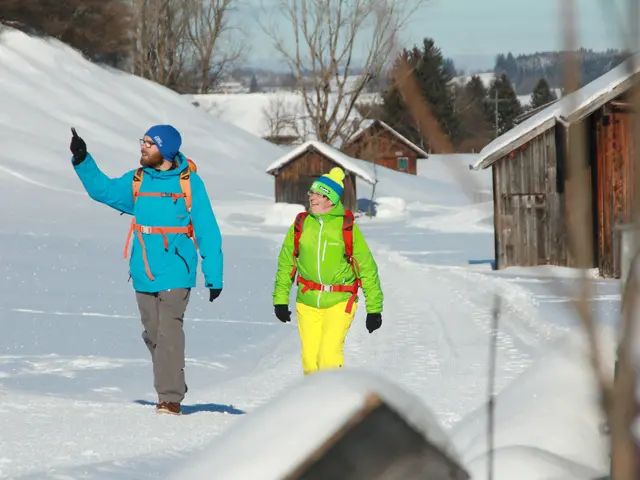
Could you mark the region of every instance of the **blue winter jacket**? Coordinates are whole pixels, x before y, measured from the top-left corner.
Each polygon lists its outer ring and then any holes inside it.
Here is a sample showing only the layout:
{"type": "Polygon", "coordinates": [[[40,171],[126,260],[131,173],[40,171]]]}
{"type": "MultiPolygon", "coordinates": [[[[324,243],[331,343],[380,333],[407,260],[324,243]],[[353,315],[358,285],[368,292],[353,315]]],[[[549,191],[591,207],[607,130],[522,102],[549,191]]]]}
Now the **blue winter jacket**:
{"type": "MultiPolygon", "coordinates": [[[[86,160],[73,167],[90,197],[119,211],[135,216],[136,223],[145,226],[186,226],[190,223],[184,197],[175,201],[170,197],[138,197],[134,206],[132,184],[135,168],[118,178],[109,178],[99,168],[91,155],[87,153],[86,160]]],[[[154,281],[147,275],[139,241],[134,231],[129,266],[134,289],[141,292],[155,292],[175,288],[195,288],[198,261],[197,250],[192,240],[185,234],[166,234],[169,249],[165,249],[163,236],[159,234],[142,234],[148,262],[154,281]]],[[[190,176],[192,195],[191,217],[198,247],[202,260],[202,268],[207,288],[223,288],[223,261],[221,234],[203,182],[197,173],[192,172],[190,176]]],[[[179,180],[180,172],[188,166],[184,154],[178,153],[178,168],[162,172],[145,166],[140,192],[155,192],[182,193],[179,180]]],[[[123,243],[127,235],[123,233],[123,243]]]]}

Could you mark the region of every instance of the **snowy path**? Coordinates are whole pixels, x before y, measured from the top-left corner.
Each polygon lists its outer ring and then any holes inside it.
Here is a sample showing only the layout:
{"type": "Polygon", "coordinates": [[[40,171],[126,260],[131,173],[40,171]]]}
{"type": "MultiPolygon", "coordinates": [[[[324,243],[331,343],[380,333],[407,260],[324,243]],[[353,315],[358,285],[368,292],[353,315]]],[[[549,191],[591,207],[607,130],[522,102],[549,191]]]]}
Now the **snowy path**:
{"type": "Polygon", "coordinates": [[[494,292],[499,291],[504,298],[499,339],[498,366],[496,387],[500,389],[526,369],[539,353],[539,347],[548,339],[561,333],[565,330],[540,321],[530,295],[518,285],[494,279],[466,269],[418,264],[397,253],[377,251],[382,279],[399,279],[385,283],[385,313],[382,330],[371,336],[357,325],[347,343],[347,363],[383,373],[419,394],[438,416],[443,425],[448,426],[485,401],[489,352],[489,336],[494,292]]]}
{"type": "MultiPolygon", "coordinates": [[[[29,263],[42,264],[52,250],[65,252],[66,246],[53,237],[29,237],[35,255],[9,264],[13,277],[8,276],[4,288],[13,294],[0,305],[3,314],[22,325],[0,359],[0,385],[6,385],[0,396],[0,475],[33,475],[26,478],[67,478],[82,474],[83,478],[154,478],[172,469],[185,454],[202,447],[223,430],[301,378],[297,324],[280,324],[271,314],[270,298],[274,261],[283,234],[234,218],[232,214],[220,216],[234,224],[233,249],[229,249],[229,284],[239,285],[213,307],[197,294],[185,324],[189,341],[187,369],[193,385],[185,402],[187,414],[177,423],[174,418],[157,418],[148,404],[155,399],[149,383],[150,364],[139,338],[140,329],[132,303],[130,285],[118,281],[111,290],[99,293],[104,299],[84,300],[90,311],[80,311],[78,300],[61,295],[55,286],[79,280],[77,269],[40,271],[38,285],[47,290],[48,303],[32,297],[26,274],[29,263]],[[61,337],[51,343],[50,335],[61,337]]],[[[420,263],[411,259],[406,243],[390,249],[384,237],[373,229],[367,237],[378,261],[385,297],[383,327],[371,335],[366,330],[363,298],[345,346],[346,366],[382,373],[419,395],[447,428],[485,401],[489,330],[494,291],[500,291],[505,299],[499,341],[497,388],[502,389],[538,357],[542,343],[567,329],[540,320],[531,292],[513,282],[460,267],[420,263]]],[[[104,264],[98,269],[105,278],[118,278],[123,267],[108,261],[121,245],[104,244],[104,264]]],[[[93,259],[93,253],[81,243],[65,257],[79,268],[93,259]]],[[[434,237],[426,236],[420,246],[434,251],[443,250],[434,237]]],[[[25,243],[24,239],[13,245],[17,254],[25,243]]]]}
{"type": "MultiPolygon", "coordinates": [[[[177,422],[172,418],[155,418],[150,407],[139,404],[153,400],[149,394],[135,403],[118,388],[115,375],[107,386],[94,388],[96,399],[86,400],[61,393],[46,396],[25,392],[13,392],[0,398],[0,424],[3,430],[0,473],[12,475],[35,473],[41,479],[48,470],[50,478],[79,469],[90,478],[104,478],[115,472],[139,479],[164,471],[189,450],[200,448],[234,421],[270,399],[288,385],[301,379],[298,336],[295,322],[284,326],[266,314],[253,318],[242,319],[193,317],[195,321],[213,328],[230,321],[229,328],[263,329],[269,335],[244,347],[245,353],[255,357],[251,367],[244,370],[235,365],[242,355],[238,350],[225,361],[203,357],[189,359],[188,368],[209,371],[217,381],[204,381],[202,372],[198,376],[200,386],[191,390],[187,402],[190,413],[177,422]],[[146,468],[138,468],[141,463],[149,462],[146,468]]],[[[489,329],[494,290],[501,291],[507,301],[503,314],[499,345],[497,387],[501,388],[523,371],[537,355],[538,345],[564,330],[539,321],[529,293],[516,284],[461,268],[419,264],[392,250],[372,244],[379,265],[385,296],[384,326],[371,336],[366,330],[364,304],[360,307],[346,343],[345,354],[347,366],[367,369],[384,374],[420,395],[439,417],[443,425],[449,426],[485,401],[489,329]]],[[[72,356],[9,356],[0,357],[0,376],[27,375],[29,368],[38,378],[80,371],[104,375],[108,370],[128,368],[138,380],[147,382],[149,363],[147,358],[132,358],[72,356]]],[[[73,316],[73,312],[25,309],[23,305],[11,313],[47,318],[73,316]]],[[[110,317],[106,312],[92,312],[90,318],[110,317]]],[[[113,314],[115,320],[136,316],[113,314]]]]}

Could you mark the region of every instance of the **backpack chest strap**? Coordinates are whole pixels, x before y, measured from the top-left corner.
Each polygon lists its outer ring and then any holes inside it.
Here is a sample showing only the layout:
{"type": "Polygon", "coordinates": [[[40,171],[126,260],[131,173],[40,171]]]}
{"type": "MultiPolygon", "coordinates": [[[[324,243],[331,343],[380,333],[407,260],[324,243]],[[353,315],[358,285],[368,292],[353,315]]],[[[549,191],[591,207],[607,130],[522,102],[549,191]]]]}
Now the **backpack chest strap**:
{"type": "Polygon", "coordinates": [[[356,279],[351,285],[326,285],[304,279],[298,275],[297,280],[297,284],[303,286],[302,293],[306,293],[306,291],[311,290],[326,292],[335,292],[350,293],[352,294],[348,301],[345,309],[346,313],[351,313],[354,304],[361,284],[360,280],[356,279]]]}
{"type": "Polygon", "coordinates": [[[159,234],[163,236],[164,245],[165,251],[168,251],[168,241],[167,234],[185,234],[195,241],[195,237],[192,223],[183,227],[169,227],[147,226],[137,224],[133,218],[126,241],[124,254],[124,258],[128,258],[130,240],[135,231],[141,247],[141,251],[147,275],[153,282],[154,279],[148,263],[146,251],[146,246],[144,242],[143,234],[159,234]]]}

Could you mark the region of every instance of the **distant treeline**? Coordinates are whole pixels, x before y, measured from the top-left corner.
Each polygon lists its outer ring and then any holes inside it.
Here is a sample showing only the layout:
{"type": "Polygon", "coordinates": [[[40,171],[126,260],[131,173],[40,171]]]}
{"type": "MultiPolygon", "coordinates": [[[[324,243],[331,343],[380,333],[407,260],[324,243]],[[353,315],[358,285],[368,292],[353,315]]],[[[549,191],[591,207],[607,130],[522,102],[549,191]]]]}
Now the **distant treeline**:
{"type": "MultiPolygon", "coordinates": [[[[534,88],[541,78],[545,78],[552,89],[563,87],[564,79],[562,52],[555,51],[553,52],[540,52],[515,56],[511,53],[497,55],[494,71],[498,76],[505,74],[509,77],[518,95],[528,94],[532,92],[534,88]]],[[[601,76],[622,62],[629,55],[625,52],[613,49],[597,52],[592,50],[582,49],[578,51],[581,69],[580,74],[581,86],[586,84],[601,76]]]]}

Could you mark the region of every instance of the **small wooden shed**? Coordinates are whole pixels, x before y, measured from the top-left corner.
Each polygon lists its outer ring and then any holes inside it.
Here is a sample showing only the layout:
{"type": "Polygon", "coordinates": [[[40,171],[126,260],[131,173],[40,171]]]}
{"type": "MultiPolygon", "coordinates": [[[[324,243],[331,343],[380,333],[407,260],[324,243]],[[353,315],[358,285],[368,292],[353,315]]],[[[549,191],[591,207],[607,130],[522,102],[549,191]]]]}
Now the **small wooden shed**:
{"type": "Polygon", "coordinates": [[[266,171],[275,177],[275,201],[279,202],[308,205],[308,191],[312,183],[320,176],[327,173],[334,167],[340,167],[345,171],[344,188],[341,200],[346,209],[357,211],[356,177],[372,185],[376,183],[375,176],[367,167],[366,162],[351,158],[330,146],[318,141],[309,141],[295,148],[271,164],[266,171]]]}
{"type": "Polygon", "coordinates": [[[473,168],[482,169],[492,167],[494,191],[495,261],[497,267],[551,265],[574,267],[576,263],[569,253],[567,222],[571,214],[566,205],[565,194],[568,136],[571,129],[579,125],[585,128],[585,149],[587,153],[592,203],[591,215],[584,220],[593,225],[592,234],[594,267],[598,268],[601,276],[619,278],[621,273],[620,244],[620,227],[630,221],[635,150],[630,124],[630,110],[629,97],[635,91],[639,78],[637,69],[632,75],[626,61],[580,89],[543,109],[489,144],[481,151],[473,168]]]}
{"type": "Polygon", "coordinates": [[[341,147],[341,151],[350,156],[364,160],[398,171],[417,175],[417,159],[428,159],[428,154],[423,150],[384,122],[376,119],[363,121],[358,131],[346,140],[341,147]]]}

